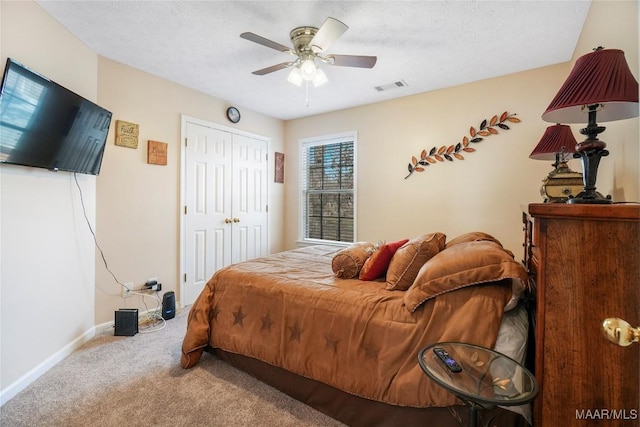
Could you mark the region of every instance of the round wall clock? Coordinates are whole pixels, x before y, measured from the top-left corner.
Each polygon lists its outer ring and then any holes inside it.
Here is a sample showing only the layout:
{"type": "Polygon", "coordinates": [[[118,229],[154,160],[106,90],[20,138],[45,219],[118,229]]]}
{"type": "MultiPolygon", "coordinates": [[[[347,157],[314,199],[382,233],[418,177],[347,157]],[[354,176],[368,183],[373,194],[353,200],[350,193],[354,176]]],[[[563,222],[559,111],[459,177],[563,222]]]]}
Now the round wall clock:
{"type": "Polygon", "coordinates": [[[235,107],[229,107],[226,112],[227,116],[228,119],[233,123],[237,123],[239,122],[241,117],[240,114],[239,110],[235,107]]]}

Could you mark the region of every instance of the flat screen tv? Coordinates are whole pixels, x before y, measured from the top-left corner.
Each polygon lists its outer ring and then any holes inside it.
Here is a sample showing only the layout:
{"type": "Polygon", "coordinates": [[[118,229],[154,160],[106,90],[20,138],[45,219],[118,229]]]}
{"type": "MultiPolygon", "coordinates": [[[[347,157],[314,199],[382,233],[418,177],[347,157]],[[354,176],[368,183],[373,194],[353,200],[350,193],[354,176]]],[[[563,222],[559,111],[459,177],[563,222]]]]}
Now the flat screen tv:
{"type": "Polygon", "coordinates": [[[30,69],[8,57],[4,72],[0,94],[0,162],[5,163],[49,169],[55,171],[66,171],[94,175],[99,175],[112,113],[30,69]]]}

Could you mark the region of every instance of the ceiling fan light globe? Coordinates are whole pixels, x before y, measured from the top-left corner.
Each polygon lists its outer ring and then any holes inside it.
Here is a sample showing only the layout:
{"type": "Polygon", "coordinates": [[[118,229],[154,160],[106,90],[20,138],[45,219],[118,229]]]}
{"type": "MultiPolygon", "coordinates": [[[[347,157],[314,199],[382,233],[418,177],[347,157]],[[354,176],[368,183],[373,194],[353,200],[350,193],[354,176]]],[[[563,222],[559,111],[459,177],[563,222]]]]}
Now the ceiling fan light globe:
{"type": "Polygon", "coordinates": [[[289,74],[287,80],[294,85],[298,87],[302,86],[303,78],[300,68],[294,67],[289,74]]]}
{"type": "Polygon", "coordinates": [[[328,79],[326,75],[323,70],[318,68],[316,71],[316,74],[312,81],[313,84],[315,88],[317,88],[323,86],[328,83],[328,79]]]}
{"type": "Polygon", "coordinates": [[[300,66],[300,70],[303,78],[308,81],[312,81],[314,78],[317,72],[315,62],[310,59],[306,59],[308,60],[304,60],[300,66]]]}

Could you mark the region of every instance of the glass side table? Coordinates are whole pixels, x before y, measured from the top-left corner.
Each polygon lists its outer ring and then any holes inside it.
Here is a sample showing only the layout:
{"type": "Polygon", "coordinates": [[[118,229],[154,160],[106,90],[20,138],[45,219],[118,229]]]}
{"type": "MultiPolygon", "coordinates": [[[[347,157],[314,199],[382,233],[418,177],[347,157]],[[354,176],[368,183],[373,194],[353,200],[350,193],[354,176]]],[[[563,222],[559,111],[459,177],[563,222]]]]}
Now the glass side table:
{"type": "Polygon", "coordinates": [[[462,400],[469,409],[469,427],[477,426],[477,409],[489,409],[499,406],[517,406],[531,402],[535,397],[538,391],[537,383],[532,373],[516,361],[498,352],[482,347],[469,344],[453,342],[445,342],[431,345],[424,348],[418,353],[418,361],[423,371],[438,384],[462,400]],[[435,349],[442,349],[445,353],[441,358],[436,354],[435,349]]]}

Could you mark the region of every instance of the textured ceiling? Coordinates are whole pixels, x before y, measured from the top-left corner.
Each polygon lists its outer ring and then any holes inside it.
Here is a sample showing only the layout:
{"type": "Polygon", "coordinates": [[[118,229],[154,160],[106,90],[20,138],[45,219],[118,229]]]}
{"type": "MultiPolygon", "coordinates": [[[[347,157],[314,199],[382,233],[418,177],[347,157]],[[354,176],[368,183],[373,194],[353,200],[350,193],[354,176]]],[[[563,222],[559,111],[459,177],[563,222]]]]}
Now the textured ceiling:
{"type": "Polygon", "coordinates": [[[97,54],[227,101],[231,105],[249,109],[284,120],[302,117],[434,90],[563,62],[570,61],[590,6],[589,1],[208,1],[50,1],[39,0],[38,4],[97,54]],[[350,27],[329,49],[328,54],[376,55],[379,59],[373,70],[321,65],[330,81],[327,86],[308,89],[308,106],[305,87],[298,88],[287,82],[288,68],[261,77],[250,73],[255,70],[290,60],[291,56],[240,38],[240,33],[248,31],[290,47],[289,31],[298,26],[320,26],[327,17],[335,17],[350,27]],[[374,87],[388,85],[403,80],[408,86],[380,92],[374,87]]]}

